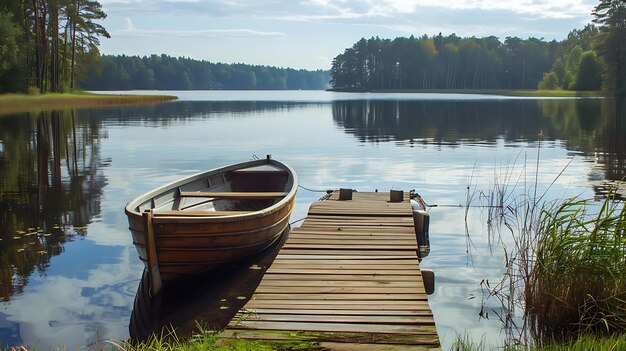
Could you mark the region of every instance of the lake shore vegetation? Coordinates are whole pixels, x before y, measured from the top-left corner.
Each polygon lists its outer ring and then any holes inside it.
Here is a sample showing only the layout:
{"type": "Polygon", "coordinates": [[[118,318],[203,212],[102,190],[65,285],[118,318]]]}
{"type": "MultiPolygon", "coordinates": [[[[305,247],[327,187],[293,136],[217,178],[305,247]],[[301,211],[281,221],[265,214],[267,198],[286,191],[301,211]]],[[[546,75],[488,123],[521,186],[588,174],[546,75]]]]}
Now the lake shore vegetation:
{"type": "Polygon", "coordinates": [[[518,97],[568,97],[572,98],[577,97],[602,97],[606,94],[601,91],[577,91],[558,89],[551,90],[549,89],[529,89],[525,90],[519,89],[376,89],[372,90],[356,89],[329,89],[329,91],[342,92],[360,92],[383,93],[418,93],[427,94],[431,93],[446,94],[467,94],[494,95],[518,97]]]}
{"type": "MultiPolygon", "coordinates": [[[[547,193],[538,191],[536,183],[519,182],[527,177],[525,164],[522,173],[516,176],[510,169],[493,181],[489,191],[479,191],[475,198],[488,208],[487,221],[491,233],[500,241],[507,232],[512,244],[503,246],[506,270],[500,282],[494,286],[481,283],[487,292],[487,299],[495,298],[501,304],[501,313],[494,311],[502,322],[506,332],[505,347],[519,348],[555,349],[551,345],[572,345],[580,342],[587,346],[606,340],[615,339],[624,346],[623,332],[626,328],[626,208],[623,200],[610,191],[601,203],[576,197],[559,200],[548,200],[544,198],[547,193]]],[[[456,343],[473,345],[467,338],[459,338],[456,343]]],[[[556,176],[557,180],[565,170],[567,166],[556,176]]],[[[542,146],[539,140],[537,157],[542,146]]],[[[460,347],[456,349],[475,349],[460,347]]]]}
{"type": "Polygon", "coordinates": [[[576,340],[583,336],[603,337],[622,333],[626,328],[626,209],[622,202],[608,197],[596,211],[588,201],[576,199],[568,199],[552,209],[545,209],[540,213],[536,244],[528,264],[528,275],[525,279],[525,311],[535,343],[542,345],[548,340],[576,340]]]}
{"type": "Polygon", "coordinates": [[[502,40],[495,36],[462,38],[454,34],[448,35],[398,37],[393,39],[382,39],[378,37],[362,38],[333,59],[331,70],[331,89],[347,91],[405,90],[480,89],[538,90],[603,91],[608,95],[624,95],[626,91],[626,49],[623,44],[626,40],[626,3],[622,0],[603,0],[590,12],[594,17],[593,24],[588,24],[582,30],[573,29],[563,41],[551,41],[530,37],[526,39],[510,36],[502,40]]]}
{"type": "Polygon", "coordinates": [[[109,38],[109,33],[98,22],[107,16],[99,2],[94,0],[71,0],[66,1],[48,0],[19,1],[0,2],[0,54],[0,92],[24,92],[37,89],[40,93],[69,91],[75,88],[76,77],[84,73],[84,69],[99,56],[98,46],[102,37],[109,38]]]}
{"type": "Polygon", "coordinates": [[[4,115],[16,113],[41,111],[46,110],[71,109],[83,107],[130,105],[165,102],[175,100],[176,96],[164,95],[121,95],[78,93],[53,93],[29,95],[25,94],[4,94],[0,95],[0,115],[4,115]]]}
{"type": "MultiPolygon", "coordinates": [[[[567,342],[550,342],[543,346],[531,347],[527,348],[519,346],[504,346],[497,348],[498,350],[509,351],[588,351],[592,350],[597,351],[614,351],[626,349],[626,334],[621,333],[606,337],[584,336],[578,339],[567,342]]],[[[449,349],[451,351],[489,351],[493,349],[486,346],[484,342],[473,340],[467,336],[458,336],[449,349]]]]}

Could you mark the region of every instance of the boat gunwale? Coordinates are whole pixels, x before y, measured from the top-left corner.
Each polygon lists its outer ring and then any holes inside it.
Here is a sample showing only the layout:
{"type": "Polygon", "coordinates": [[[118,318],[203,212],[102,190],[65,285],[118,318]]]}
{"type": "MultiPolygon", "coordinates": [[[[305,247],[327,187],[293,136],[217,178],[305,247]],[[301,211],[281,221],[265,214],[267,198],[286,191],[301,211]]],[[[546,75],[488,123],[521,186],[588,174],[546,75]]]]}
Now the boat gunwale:
{"type": "Polygon", "coordinates": [[[134,216],[141,219],[142,213],[135,209],[142,203],[168,191],[175,189],[180,186],[204,177],[208,177],[211,175],[225,173],[239,169],[265,165],[274,165],[287,171],[288,175],[292,182],[291,187],[287,193],[281,200],[274,204],[263,209],[242,214],[224,215],[216,216],[212,215],[202,216],[195,215],[191,216],[185,216],[182,210],[181,214],[158,216],[162,220],[170,218],[179,221],[184,221],[188,220],[194,222],[200,220],[204,222],[233,222],[254,219],[266,216],[278,211],[294,199],[298,187],[297,176],[291,167],[279,161],[272,159],[260,159],[234,164],[205,171],[188,176],[151,190],[131,200],[125,207],[125,211],[128,217],[134,216]]]}

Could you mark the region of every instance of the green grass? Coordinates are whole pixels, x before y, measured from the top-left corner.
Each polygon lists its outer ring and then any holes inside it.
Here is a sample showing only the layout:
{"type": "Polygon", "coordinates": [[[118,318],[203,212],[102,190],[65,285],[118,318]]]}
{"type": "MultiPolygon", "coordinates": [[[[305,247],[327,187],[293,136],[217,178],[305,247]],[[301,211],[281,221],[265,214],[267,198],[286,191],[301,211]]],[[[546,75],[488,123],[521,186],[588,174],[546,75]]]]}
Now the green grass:
{"type": "Polygon", "coordinates": [[[75,92],[71,93],[51,93],[38,95],[16,94],[4,94],[0,95],[0,115],[5,114],[12,114],[26,112],[36,112],[44,110],[102,106],[154,103],[175,100],[177,97],[164,95],[126,95],[94,94],[83,92],[75,92]]]}
{"type": "MultiPolygon", "coordinates": [[[[164,328],[161,332],[152,334],[148,339],[143,341],[123,340],[102,340],[86,346],[87,349],[118,351],[305,351],[321,351],[322,349],[317,342],[292,339],[287,340],[252,340],[246,339],[224,338],[220,337],[220,333],[201,327],[198,323],[198,329],[189,337],[185,339],[179,337],[175,332],[168,328],[164,328]]],[[[28,351],[29,347],[15,350],[18,351],[28,351]]]]}
{"type": "MultiPolygon", "coordinates": [[[[605,337],[585,336],[570,342],[558,342],[548,343],[542,346],[528,348],[518,347],[498,347],[497,350],[510,351],[600,351],[617,351],[626,350],[626,333],[605,337]]],[[[449,350],[452,351],[484,351],[491,350],[486,347],[482,340],[478,342],[473,341],[467,336],[457,336],[457,340],[453,344],[449,350]]]]}

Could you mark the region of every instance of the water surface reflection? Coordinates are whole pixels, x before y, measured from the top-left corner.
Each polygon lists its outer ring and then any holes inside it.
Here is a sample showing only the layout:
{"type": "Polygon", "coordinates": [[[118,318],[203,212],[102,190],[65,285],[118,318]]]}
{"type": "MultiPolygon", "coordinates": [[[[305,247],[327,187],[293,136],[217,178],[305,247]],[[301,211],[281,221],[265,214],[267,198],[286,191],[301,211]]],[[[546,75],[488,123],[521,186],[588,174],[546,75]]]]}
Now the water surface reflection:
{"type": "Polygon", "coordinates": [[[102,170],[109,162],[100,158],[101,124],[88,121],[77,122],[74,111],[51,111],[35,114],[25,114],[11,118],[0,118],[0,140],[3,146],[0,155],[0,244],[0,279],[1,283],[0,296],[7,303],[13,294],[21,292],[34,272],[41,274],[49,267],[51,258],[62,253],[64,244],[86,234],[86,227],[100,211],[100,202],[106,179],[102,170]]]}
{"type": "MultiPolygon", "coordinates": [[[[549,198],[602,195],[626,175],[626,101],[609,99],[551,100],[515,99],[438,99],[384,98],[364,94],[361,100],[321,98],[319,92],[286,101],[273,101],[267,92],[258,100],[239,101],[241,94],[222,100],[206,91],[206,99],[196,92],[194,99],[158,105],[87,109],[0,117],[0,293],[4,303],[0,312],[0,343],[4,345],[37,344],[41,350],[61,345],[73,350],[101,338],[125,338],[143,268],[133,246],[123,208],[127,201],[153,188],[194,173],[251,159],[253,155],[269,154],[295,168],[302,185],[319,190],[347,187],[365,191],[415,188],[431,204],[464,204],[469,184],[474,189],[487,188],[496,176],[520,173],[539,163],[538,184],[542,191],[550,187],[549,198]],[[552,184],[556,175],[569,163],[568,169],[552,184]]],[[[499,280],[504,269],[500,243],[488,235],[482,213],[472,210],[465,224],[463,209],[444,206],[431,209],[431,253],[422,263],[437,273],[437,291],[429,298],[445,348],[457,332],[467,331],[474,336],[488,335],[490,345],[499,341],[500,325],[490,310],[491,321],[479,321],[481,279],[499,280]],[[471,246],[465,232],[466,224],[471,234],[471,246]]],[[[208,318],[214,305],[222,299],[219,292],[208,292],[213,283],[192,282],[188,288],[173,293],[157,314],[159,322],[172,321],[183,329],[194,325],[182,320],[208,318]]],[[[301,218],[321,193],[299,190],[292,219],[301,218]]]]}
{"type": "MultiPolygon", "coordinates": [[[[604,180],[622,180],[626,175],[626,142],[624,136],[626,132],[626,101],[617,99],[570,99],[566,100],[532,100],[492,101],[488,103],[481,101],[429,101],[391,101],[381,100],[341,101],[333,102],[333,120],[348,133],[354,135],[360,142],[384,142],[393,141],[399,146],[414,146],[426,144],[444,145],[455,148],[461,145],[495,145],[502,140],[505,146],[514,147],[538,141],[560,141],[569,151],[578,152],[596,162],[604,171],[604,180]]],[[[606,185],[595,185],[598,192],[604,194],[608,190],[606,185]]],[[[590,174],[590,180],[600,180],[598,175],[590,174]]]]}
{"type": "Polygon", "coordinates": [[[218,330],[225,327],[236,314],[247,302],[252,296],[267,269],[271,264],[289,235],[288,228],[278,241],[254,257],[238,262],[232,263],[222,269],[188,280],[181,280],[173,282],[168,282],[160,293],[153,297],[149,292],[150,288],[149,277],[145,269],[138,287],[129,326],[130,336],[138,340],[146,340],[151,333],[166,330],[176,330],[178,336],[185,337],[198,330],[198,326],[210,330],[218,330]]]}

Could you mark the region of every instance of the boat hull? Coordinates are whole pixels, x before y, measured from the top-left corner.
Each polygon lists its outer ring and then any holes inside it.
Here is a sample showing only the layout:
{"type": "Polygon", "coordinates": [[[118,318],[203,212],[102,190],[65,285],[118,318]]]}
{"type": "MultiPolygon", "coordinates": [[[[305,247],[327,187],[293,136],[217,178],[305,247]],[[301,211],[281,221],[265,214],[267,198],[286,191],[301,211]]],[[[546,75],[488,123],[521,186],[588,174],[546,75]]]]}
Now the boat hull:
{"type": "MultiPolygon", "coordinates": [[[[289,225],[289,219],[294,205],[297,182],[294,172],[288,167],[276,161],[268,159],[250,162],[210,171],[178,181],[147,193],[130,202],[126,207],[129,225],[135,247],[147,270],[159,275],[162,281],[174,280],[205,272],[219,267],[229,262],[245,259],[258,253],[276,241],[289,225]],[[285,195],[275,200],[243,200],[221,201],[220,206],[238,209],[254,206],[268,205],[257,210],[237,211],[216,211],[218,200],[209,200],[213,211],[171,211],[172,207],[183,207],[180,203],[184,189],[189,188],[189,184],[202,183],[204,179],[215,179],[219,176],[222,180],[216,183],[215,188],[221,189],[226,187],[233,191],[282,191],[285,195]],[[243,171],[270,165],[276,171],[250,172],[243,171]]],[[[200,197],[203,191],[213,191],[209,180],[207,189],[198,190],[196,198],[200,197]]],[[[197,200],[198,206],[204,206],[202,201],[197,200]]]]}
{"type": "MultiPolygon", "coordinates": [[[[162,280],[172,280],[214,269],[225,263],[246,258],[261,251],[273,243],[287,227],[293,206],[293,199],[275,212],[262,217],[245,219],[237,222],[220,223],[219,218],[209,218],[201,222],[196,218],[154,218],[154,229],[155,243],[162,280]]],[[[130,228],[135,246],[141,259],[147,268],[149,264],[147,250],[146,237],[142,217],[131,219],[130,228]]]]}

